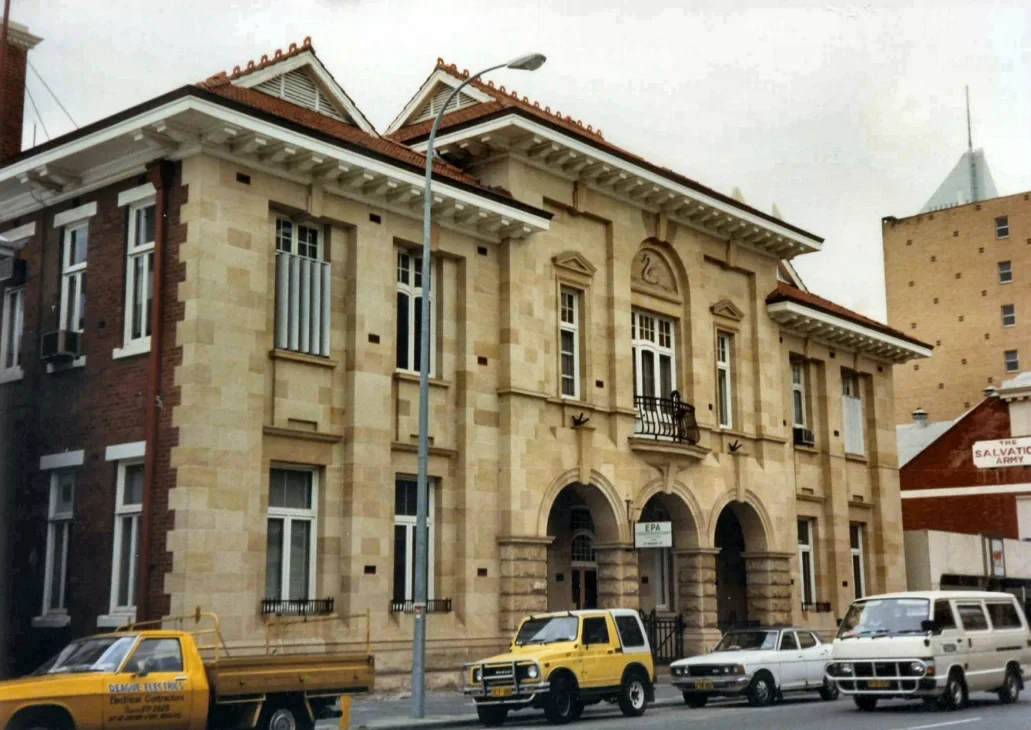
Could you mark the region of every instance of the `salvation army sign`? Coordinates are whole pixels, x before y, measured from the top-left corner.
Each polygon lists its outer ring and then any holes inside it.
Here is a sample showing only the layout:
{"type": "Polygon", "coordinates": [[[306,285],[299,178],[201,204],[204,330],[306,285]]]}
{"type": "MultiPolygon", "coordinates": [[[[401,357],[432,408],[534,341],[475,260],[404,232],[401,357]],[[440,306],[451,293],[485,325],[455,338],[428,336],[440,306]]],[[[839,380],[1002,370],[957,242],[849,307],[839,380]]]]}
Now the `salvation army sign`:
{"type": "Polygon", "coordinates": [[[1031,437],[1019,437],[1017,438],[975,442],[973,446],[973,457],[974,465],[978,468],[989,468],[1031,465],[1031,437]]]}

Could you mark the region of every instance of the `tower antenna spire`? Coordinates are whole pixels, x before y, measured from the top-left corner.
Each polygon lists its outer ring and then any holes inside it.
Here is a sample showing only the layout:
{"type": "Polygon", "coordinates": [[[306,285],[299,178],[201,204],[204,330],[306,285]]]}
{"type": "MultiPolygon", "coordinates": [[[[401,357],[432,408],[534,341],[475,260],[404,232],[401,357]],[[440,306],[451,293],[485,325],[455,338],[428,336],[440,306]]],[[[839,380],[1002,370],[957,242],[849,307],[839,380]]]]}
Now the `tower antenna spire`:
{"type": "Polygon", "coordinates": [[[967,125],[968,137],[968,151],[972,152],[972,138],[969,95],[969,86],[965,86],[966,106],[967,125]]]}
{"type": "Polygon", "coordinates": [[[975,202],[980,200],[977,178],[977,166],[972,144],[972,130],[970,113],[969,90],[969,86],[965,86],[966,109],[967,117],[968,145],[968,154],[970,170],[970,202],[975,202]]]}

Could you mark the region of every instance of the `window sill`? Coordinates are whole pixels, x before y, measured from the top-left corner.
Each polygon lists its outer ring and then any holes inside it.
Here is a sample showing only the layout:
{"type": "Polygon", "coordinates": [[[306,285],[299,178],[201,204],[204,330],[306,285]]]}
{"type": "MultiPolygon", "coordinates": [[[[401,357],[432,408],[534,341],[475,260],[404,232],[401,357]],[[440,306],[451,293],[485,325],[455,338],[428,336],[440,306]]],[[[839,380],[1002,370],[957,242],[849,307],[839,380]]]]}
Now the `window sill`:
{"type": "MultiPolygon", "coordinates": [[[[395,370],[394,375],[394,380],[412,382],[417,384],[420,383],[420,374],[416,372],[401,370],[395,370]]],[[[452,382],[436,378],[431,375],[429,378],[429,385],[433,387],[449,388],[452,382]]]]}
{"type": "Polygon", "coordinates": [[[343,436],[329,433],[292,428],[268,426],[263,426],[263,433],[268,436],[277,436],[312,441],[328,443],[335,443],[342,440],[343,436]]]}
{"type": "Polygon", "coordinates": [[[865,455],[859,454],[850,453],[846,452],[845,457],[846,460],[864,464],[868,463],[868,459],[865,455]]]}
{"type": "Polygon", "coordinates": [[[272,349],[269,354],[274,359],[280,359],[310,364],[313,365],[333,369],[337,367],[338,361],[325,357],[287,350],[279,349],[272,349]]]}
{"type": "Polygon", "coordinates": [[[821,452],[813,445],[801,444],[793,444],[794,450],[814,454],[818,454],[821,452]]]}
{"type": "Polygon", "coordinates": [[[136,618],[135,610],[131,610],[133,611],[120,614],[112,614],[97,616],[97,628],[116,629],[123,625],[134,622],[136,618]]]}
{"type": "Polygon", "coordinates": [[[67,627],[70,623],[70,617],[66,614],[48,614],[48,615],[33,617],[31,622],[32,628],[62,628],[67,627]]]}
{"type": "Polygon", "coordinates": [[[69,364],[56,366],[52,363],[48,362],[46,366],[46,372],[49,374],[66,371],[78,368],[84,368],[86,364],[86,356],[84,355],[71,361],[69,364]]]}
{"type": "Polygon", "coordinates": [[[0,384],[19,381],[23,379],[24,372],[20,366],[0,373],[0,384]]]}
{"type": "Polygon", "coordinates": [[[151,349],[151,341],[149,337],[144,340],[139,340],[133,341],[121,348],[115,348],[112,352],[112,359],[119,359],[137,356],[144,354],[149,354],[151,349]]]}

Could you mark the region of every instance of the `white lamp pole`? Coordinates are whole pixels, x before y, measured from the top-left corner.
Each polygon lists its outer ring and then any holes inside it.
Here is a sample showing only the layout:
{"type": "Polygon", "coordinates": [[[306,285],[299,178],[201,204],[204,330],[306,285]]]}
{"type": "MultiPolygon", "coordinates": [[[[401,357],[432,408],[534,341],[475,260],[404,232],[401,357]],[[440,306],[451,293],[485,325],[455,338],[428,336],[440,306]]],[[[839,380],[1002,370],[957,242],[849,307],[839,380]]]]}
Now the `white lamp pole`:
{"type": "Polygon", "coordinates": [[[441,119],[453,100],[464,87],[485,73],[502,68],[533,71],[541,67],[547,58],[541,54],[530,54],[485,69],[469,77],[453,90],[444,105],[437,113],[431,129],[426,152],[424,195],[424,216],[422,262],[423,300],[421,311],[419,361],[420,383],[418,450],[417,515],[415,557],[414,597],[413,605],[415,616],[413,647],[412,693],[412,718],[423,718],[425,714],[425,655],[428,582],[428,410],[428,388],[430,352],[431,267],[431,242],[432,172],[435,140],[441,119]]]}

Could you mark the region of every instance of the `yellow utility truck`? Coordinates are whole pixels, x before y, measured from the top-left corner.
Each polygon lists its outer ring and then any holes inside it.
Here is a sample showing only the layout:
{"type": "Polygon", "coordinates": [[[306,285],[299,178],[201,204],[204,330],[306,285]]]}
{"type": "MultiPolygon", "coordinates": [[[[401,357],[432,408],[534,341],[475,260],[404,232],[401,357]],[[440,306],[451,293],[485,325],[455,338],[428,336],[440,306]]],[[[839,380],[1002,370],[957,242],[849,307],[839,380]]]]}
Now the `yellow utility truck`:
{"type": "Polygon", "coordinates": [[[368,628],[364,652],[335,654],[302,652],[299,646],[271,640],[272,629],[291,625],[274,619],[267,625],[265,647],[246,654],[228,651],[222,637],[217,616],[198,611],[191,617],[124,626],[114,632],[75,640],[30,676],[0,683],[0,728],[7,730],[228,730],[236,728],[259,728],[263,730],[310,730],[318,719],[337,716],[336,702],[343,695],[372,691],[374,684],[374,660],[368,649],[368,628]],[[194,630],[161,628],[171,620],[181,626],[192,619],[194,630]]]}

